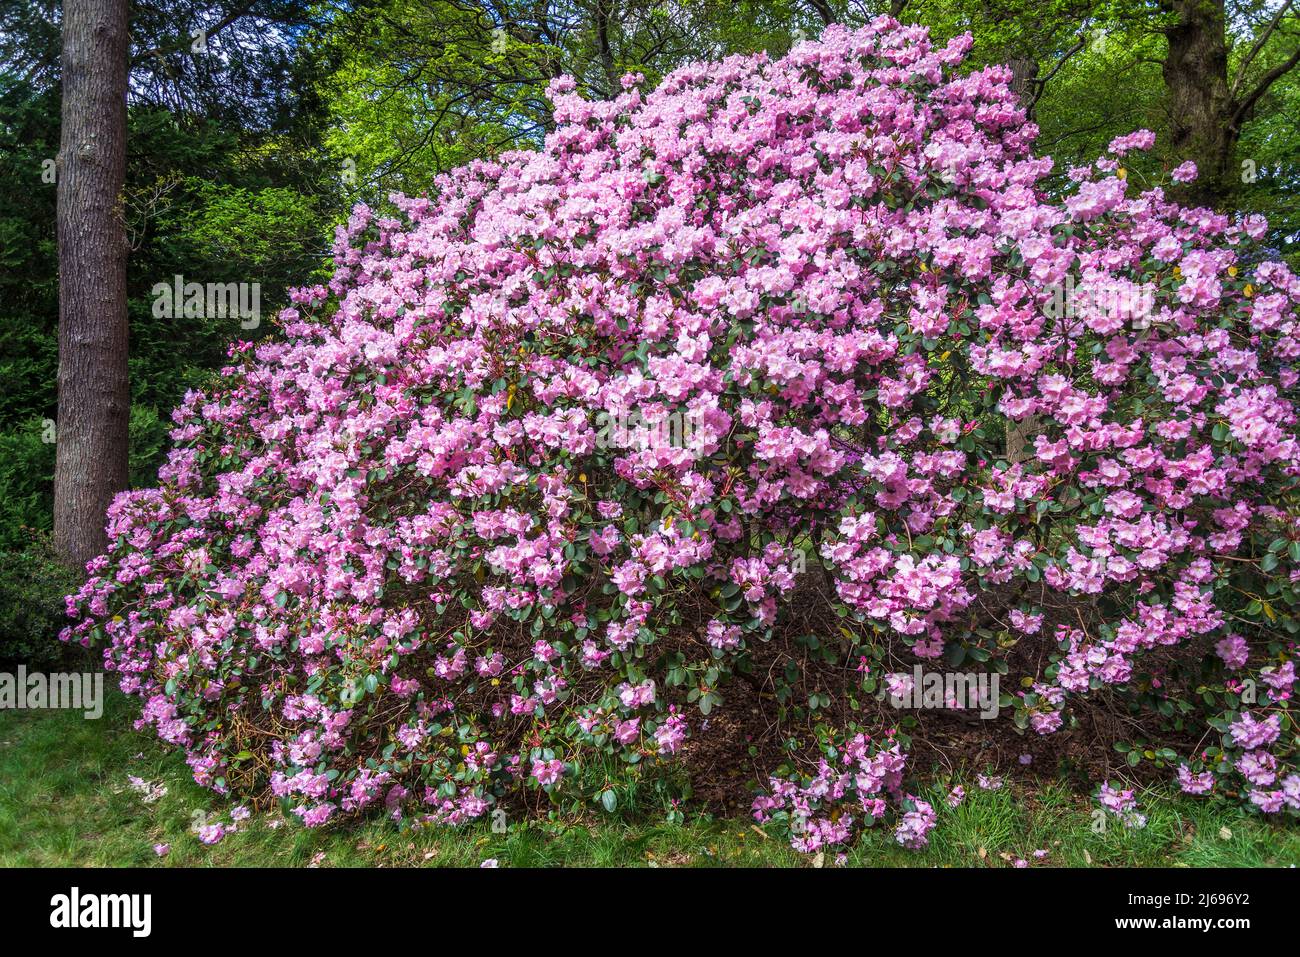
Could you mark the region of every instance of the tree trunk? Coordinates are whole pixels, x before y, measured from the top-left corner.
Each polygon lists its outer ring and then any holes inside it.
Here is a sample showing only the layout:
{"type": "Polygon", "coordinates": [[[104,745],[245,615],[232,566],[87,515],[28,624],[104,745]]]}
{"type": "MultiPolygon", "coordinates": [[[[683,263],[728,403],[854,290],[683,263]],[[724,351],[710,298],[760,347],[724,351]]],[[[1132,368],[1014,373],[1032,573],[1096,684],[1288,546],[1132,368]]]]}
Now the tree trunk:
{"type": "Polygon", "coordinates": [[[1165,0],[1178,19],[1166,32],[1168,51],[1163,67],[1163,76],[1169,96],[1171,127],[1171,148],[1178,159],[1195,161],[1199,174],[1197,180],[1175,191],[1178,199],[1191,204],[1223,210],[1231,205],[1237,184],[1229,169],[1240,133],[1228,76],[1228,51],[1223,0],[1165,0]]]}
{"type": "Polygon", "coordinates": [[[593,12],[598,51],[607,86],[606,97],[611,100],[618,96],[621,86],[611,44],[610,33],[611,19],[614,15],[613,6],[616,0],[596,0],[593,12]]]}
{"type": "Polygon", "coordinates": [[[63,0],[62,127],[57,172],[57,223],[60,285],[58,406],[54,509],[54,543],[63,560],[79,568],[105,549],[105,512],[114,495],[127,487],[129,386],[126,287],[127,244],[121,200],[125,176],[128,0],[63,0]]]}
{"type": "Polygon", "coordinates": [[[1015,57],[1007,61],[1007,65],[1012,72],[1010,87],[1022,106],[1027,109],[1032,98],[1032,85],[1039,75],[1039,65],[1036,60],[1023,57],[1015,57]]]}

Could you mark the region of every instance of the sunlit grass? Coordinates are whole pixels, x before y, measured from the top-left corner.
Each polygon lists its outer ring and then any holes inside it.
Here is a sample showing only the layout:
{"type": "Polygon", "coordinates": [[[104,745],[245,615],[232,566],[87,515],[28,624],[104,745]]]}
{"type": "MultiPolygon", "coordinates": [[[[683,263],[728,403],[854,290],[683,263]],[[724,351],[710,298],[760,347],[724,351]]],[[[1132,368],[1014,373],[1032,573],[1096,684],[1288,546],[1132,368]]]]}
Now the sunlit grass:
{"type": "MultiPolygon", "coordinates": [[[[229,822],[229,806],[193,782],[181,757],[130,726],[131,704],[113,694],[102,719],[90,722],[70,712],[0,712],[0,866],[476,866],[491,858],[504,867],[587,866],[834,866],[837,856],[812,857],[794,852],[780,836],[760,830],[749,820],[697,816],[669,824],[660,813],[592,814],[582,821],[510,821],[505,833],[494,833],[487,823],[466,829],[402,829],[388,821],[374,820],[311,831],[267,815],[256,816],[215,846],[202,845],[190,828],[198,812],[229,822]],[[129,775],[166,786],[168,792],[151,804],[127,784],[129,775]],[[159,859],[152,846],[167,843],[171,853],[159,859]]],[[[1103,831],[1094,830],[1094,802],[1060,784],[1029,788],[1013,780],[997,791],[979,790],[971,776],[965,801],[953,810],[942,801],[949,788],[937,782],[924,793],[940,814],[928,848],[916,853],[899,847],[888,830],[869,831],[844,856],[848,866],[1007,867],[1022,859],[1031,866],[1283,866],[1300,863],[1300,827],[1266,822],[1224,802],[1189,799],[1164,790],[1147,790],[1138,795],[1147,826],[1127,829],[1110,818],[1103,831]]]]}

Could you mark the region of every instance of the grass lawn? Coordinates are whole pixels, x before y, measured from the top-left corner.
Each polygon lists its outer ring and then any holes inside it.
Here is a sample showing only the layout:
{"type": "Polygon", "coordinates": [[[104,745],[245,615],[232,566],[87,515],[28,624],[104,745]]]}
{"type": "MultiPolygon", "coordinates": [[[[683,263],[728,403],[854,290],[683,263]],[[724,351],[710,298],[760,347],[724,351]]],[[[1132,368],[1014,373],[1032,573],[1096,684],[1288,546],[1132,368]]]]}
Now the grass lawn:
{"type": "MultiPolygon", "coordinates": [[[[792,851],[780,836],[764,834],[748,820],[701,816],[676,825],[642,815],[513,823],[503,835],[488,827],[405,829],[383,820],[311,831],[269,815],[255,816],[217,845],[204,846],[190,829],[197,812],[229,822],[229,807],[193,782],[180,755],[129,726],[134,704],[113,692],[99,721],[86,721],[76,712],[0,711],[0,866],[475,866],[492,857],[504,866],[810,866],[824,862],[792,851]],[[131,775],[167,789],[151,802],[128,783],[131,775]],[[155,843],[170,843],[171,853],[160,859],[152,849],[155,843]]],[[[871,832],[846,854],[848,866],[1009,866],[1019,858],[1034,866],[1285,866],[1300,863],[1300,827],[1268,823],[1223,802],[1190,799],[1169,791],[1145,791],[1138,801],[1149,822],[1138,830],[1112,823],[1103,833],[1093,833],[1090,813],[1097,805],[1062,786],[1027,790],[1011,779],[1001,791],[980,791],[971,780],[964,804],[952,810],[941,801],[946,788],[936,784],[931,795],[940,818],[927,850],[912,853],[895,844],[889,831],[871,832]]]]}

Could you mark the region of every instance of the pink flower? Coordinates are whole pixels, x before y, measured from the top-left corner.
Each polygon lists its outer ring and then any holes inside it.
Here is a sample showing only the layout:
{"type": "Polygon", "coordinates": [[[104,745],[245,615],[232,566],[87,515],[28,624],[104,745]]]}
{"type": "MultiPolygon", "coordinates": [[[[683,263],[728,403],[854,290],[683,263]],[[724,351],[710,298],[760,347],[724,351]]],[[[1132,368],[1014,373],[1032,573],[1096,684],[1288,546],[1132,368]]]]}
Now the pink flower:
{"type": "Polygon", "coordinates": [[[1038,633],[1043,621],[1043,614],[1032,614],[1023,612],[1018,609],[1013,609],[1010,613],[1011,626],[1020,632],[1030,635],[1038,633]]]}
{"type": "Polygon", "coordinates": [[[1136,149],[1145,151],[1151,149],[1155,142],[1155,135],[1152,131],[1143,129],[1112,140],[1108,147],[1108,151],[1118,156],[1123,156],[1131,150],[1136,149]]]}
{"type": "Polygon", "coordinates": [[[930,803],[912,797],[913,809],[905,812],[901,821],[895,830],[895,838],[899,844],[913,850],[922,848],[928,844],[927,834],[936,825],[937,817],[930,803]]]}
{"type": "Polygon", "coordinates": [[[672,706],[670,715],[665,721],[655,732],[655,743],[660,754],[671,754],[676,752],[685,739],[687,731],[687,723],[684,717],[676,713],[676,707],[672,706]]]}
{"type": "Polygon", "coordinates": [[[614,737],[620,744],[629,745],[640,739],[640,732],[639,727],[640,721],[637,717],[629,720],[616,722],[614,728],[614,737]]]}
{"type": "Polygon", "coordinates": [[[1214,786],[1214,778],[1212,773],[1208,771],[1193,773],[1185,762],[1178,768],[1178,779],[1181,789],[1186,793],[1197,795],[1208,793],[1214,786]]]}
{"type": "Polygon", "coordinates": [[[1245,640],[1240,635],[1232,634],[1219,641],[1215,646],[1216,652],[1230,670],[1237,670],[1245,665],[1249,656],[1249,649],[1245,640]]]}
{"type": "Polygon", "coordinates": [[[535,759],[532,764],[532,776],[544,787],[549,787],[558,782],[565,770],[565,765],[563,761],[557,759],[546,761],[548,760],[535,759]]]}

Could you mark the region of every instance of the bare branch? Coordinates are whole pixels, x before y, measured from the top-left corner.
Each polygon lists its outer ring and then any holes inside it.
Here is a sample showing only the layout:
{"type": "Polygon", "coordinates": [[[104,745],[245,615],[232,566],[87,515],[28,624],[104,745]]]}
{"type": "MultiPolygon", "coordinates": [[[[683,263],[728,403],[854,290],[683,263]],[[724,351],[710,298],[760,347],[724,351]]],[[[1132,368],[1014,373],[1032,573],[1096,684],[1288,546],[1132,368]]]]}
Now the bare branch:
{"type": "Polygon", "coordinates": [[[1047,83],[1059,72],[1070,58],[1083,49],[1087,41],[1086,36],[1080,36],[1077,42],[1067,50],[1052,68],[1044,77],[1033,79],[1034,93],[1026,108],[1026,116],[1032,116],[1034,107],[1045,91],[1047,83]]]}
{"type": "Polygon", "coordinates": [[[1239,129],[1252,108],[1259,99],[1276,81],[1300,64],[1300,47],[1297,48],[1288,59],[1265,74],[1249,95],[1237,104],[1233,110],[1230,122],[1233,129],[1239,129]]]}
{"type": "Polygon", "coordinates": [[[834,13],[827,0],[808,0],[809,5],[817,14],[826,26],[834,23],[835,19],[834,13]]]}
{"type": "MultiPolygon", "coordinates": [[[[249,0],[249,2],[240,7],[234,9],[224,17],[212,28],[205,31],[205,38],[210,39],[242,17],[248,15],[256,4],[257,0],[249,0]]],[[[187,37],[177,41],[175,45],[167,47],[156,47],[140,54],[134,60],[132,66],[137,65],[146,59],[183,51],[189,47],[191,40],[187,37]]]]}
{"type": "Polygon", "coordinates": [[[1292,0],[1286,0],[1272,20],[1253,45],[1240,64],[1237,78],[1234,82],[1230,91],[1230,95],[1235,97],[1245,80],[1248,68],[1279,24],[1292,5],[1292,0]]]}

